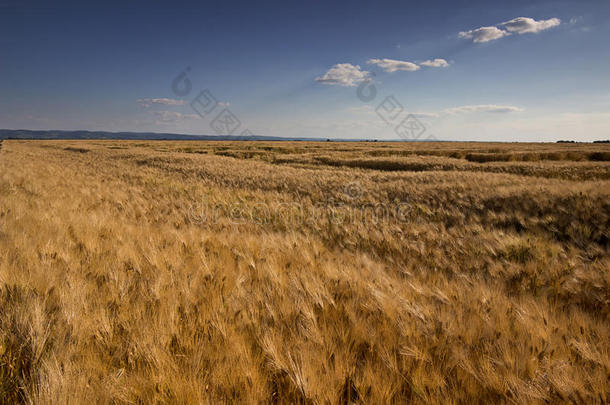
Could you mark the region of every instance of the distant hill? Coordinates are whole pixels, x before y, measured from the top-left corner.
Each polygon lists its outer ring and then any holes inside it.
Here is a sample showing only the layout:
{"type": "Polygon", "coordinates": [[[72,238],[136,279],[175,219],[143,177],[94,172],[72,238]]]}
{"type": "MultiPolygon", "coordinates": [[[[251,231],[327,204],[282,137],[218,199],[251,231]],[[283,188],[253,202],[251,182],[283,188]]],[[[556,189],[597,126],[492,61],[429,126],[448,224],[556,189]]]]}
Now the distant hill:
{"type": "Polygon", "coordinates": [[[242,139],[255,140],[296,140],[291,138],[287,138],[263,136],[250,136],[246,138],[237,136],[194,135],[178,134],[173,133],[135,132],[122,132],[88,131],[81,130],[73,131],[51,130],[18,130],[0,129],[0,139],[6,139],[10,138],[15,139],[110,139],[133,140],[238,140],[242,139]]]}
{"type": "Polygon", "coordinates": [[[342,139],[334,138],[330,139],[308,138],[295,138],[253,135],[248,137],[236,136],[196,135],[176,134],[172,133],[136,132],[121,132],[87,131],[82,130],[74,131],[48,130],[18,130],[0,129],[0,139],[103,139],[126,140],[191,140],[195,141],[200,140],[208,141],[245,140],[272,141],[368,141],[363,139],[342,139]]]}

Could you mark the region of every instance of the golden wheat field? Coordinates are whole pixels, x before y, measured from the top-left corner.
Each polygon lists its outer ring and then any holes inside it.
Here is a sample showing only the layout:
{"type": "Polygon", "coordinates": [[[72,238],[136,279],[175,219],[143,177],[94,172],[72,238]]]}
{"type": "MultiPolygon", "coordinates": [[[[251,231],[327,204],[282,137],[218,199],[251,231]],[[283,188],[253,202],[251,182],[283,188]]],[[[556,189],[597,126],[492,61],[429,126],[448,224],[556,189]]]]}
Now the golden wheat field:
{"type": "Polygon", "coordinates": [[[610,403],[610,144],[547,144],[324,142],[50,141],[4,141],[0,153],[0,403],[309,403],[313,404],[460,403],[610,403]]]}

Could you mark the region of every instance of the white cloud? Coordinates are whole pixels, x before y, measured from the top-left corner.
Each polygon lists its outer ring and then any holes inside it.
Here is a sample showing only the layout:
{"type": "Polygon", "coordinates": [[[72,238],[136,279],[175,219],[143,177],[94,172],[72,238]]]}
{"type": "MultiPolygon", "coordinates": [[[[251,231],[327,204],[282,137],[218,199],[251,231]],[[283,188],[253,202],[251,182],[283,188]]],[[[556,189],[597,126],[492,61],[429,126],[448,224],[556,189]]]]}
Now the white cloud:
{"type": "Polygon", "coordinates": [[[476,43],[482,43],[494,40],[513,34],[537,33],[556,26],[560,25],[561,20],[557,18],[552,18],[545,20],[536,21],[535,19],[527,17],[518,17],[511,20],[497,24],[504,29],[493,26],[482,27],[472,30],[462,32],[458,33],[460,38],[472,39],[476,43]]]}
{"type": "Polygon", "coordinates": [[[415,71],[421,68],[417,64],[410,62],[406,61],[402,61],[384,58],[385,59],[371,59],[366,62],[369,64],[374,64],[382,68],[385,72],[406,71],[415,71]]]}
{"type": "Polygon", "coordinates": [[[188,119],[196,119],[201,118],[196,114],[184,114],[179,112],[169,111],[150,111],[158,119],[157,123],[172,123],[183,120],[188,119]]]}
{"type": "Polygon", "coordinates": [[[508,32],[519,34],[533,33],[537,33],[550,28],[560,25],[561,20],[557,18],[553,18],[546,20],[541,20],[537,21],[532,18],[524,17],[518,17],[509,21],[499,24],[504,27],[508,32]]]}
{"type": "Polygon", "coordinates": [[[474,30],[471,30],[459,33],[459,38],[472,39],[474,43],[482,43],[487,42],[501,38],[511,34],[508,32],[500,29],[494,26],[490,26],[486,27],[481,27],[474,30]]]}
{"type": "Polygon", "coordinates": [[[437,58],[433,60],[427,60],[423,62],[420,63],[421,66],[432,67],[448,67],[449,63],[444,59],[437,58]]]}
{"type": "Polygon", "coordinates": [[[177,106],[186,104],[186,101],[182,100],[173,99],[165,98],[145,98],[143,99],[138,99],[137,102],[144,107],[149,107],[153,105],[153,104],[172,105],[177,105],[177,106]]]}
{"type": "Polygon", "coordinates": [[[336,64],[331,68],[322,76],[315,79],[318,82],[329,85],[352,86],[356,86],[356,84],[368,79],[369,72],[361,70],[360,65],[353,65],[349,63],[344,63],[340,64],[336,64]]]}
{"type": "Polygon", "coordinates": [[[507,113],[520,112],[525,111],[521,108],[513,106],[491,105],[464,105],[466,106],[452,107],[454,108],[445,109],[444,112],[450,114],[455,114],[476,113],[480,112],[495,113],[507,113]]]}

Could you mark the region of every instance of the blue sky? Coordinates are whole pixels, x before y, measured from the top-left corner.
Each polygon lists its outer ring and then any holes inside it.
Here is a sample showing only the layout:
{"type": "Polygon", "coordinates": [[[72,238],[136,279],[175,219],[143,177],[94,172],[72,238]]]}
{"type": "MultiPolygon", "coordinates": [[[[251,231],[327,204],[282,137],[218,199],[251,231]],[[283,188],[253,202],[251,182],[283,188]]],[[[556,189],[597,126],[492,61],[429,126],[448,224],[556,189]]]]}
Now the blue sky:
{"type": "Polygon", "coordinates": [[[610,1],[537,1],[307,2],[144,2],[44,2],[0,0],[0,128],[173,132],[195,134],[215,134],[214,118],[228,110],[238,126],[221,127],[238,135],[243,131],[270,136],[397,139],[397,126],[412,116],[427,130],[418,136],[453,140],[553,141],[559,139],[589,140],[610,138],[610,1]],[[205,89],[218,101],[217,108],[202,117],[189,104],[205,89]],[[172,81],[187,68],[192,90],[182,96],[172,91],[172,81]],[[357,96],[358,86],[376,89],[376,97],[366,101],[357,96]]]}

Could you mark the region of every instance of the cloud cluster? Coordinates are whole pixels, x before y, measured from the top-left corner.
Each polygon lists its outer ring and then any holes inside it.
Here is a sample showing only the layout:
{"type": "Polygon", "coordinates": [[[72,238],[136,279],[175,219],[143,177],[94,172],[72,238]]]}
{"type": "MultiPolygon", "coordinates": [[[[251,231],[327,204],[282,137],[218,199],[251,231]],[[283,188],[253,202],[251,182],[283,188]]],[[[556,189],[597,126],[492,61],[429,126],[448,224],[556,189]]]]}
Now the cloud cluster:
{"type": "Polygon", "coordinates": [[[355,86],[359,83],[369,78],[369,74],[370,72],[362,70],[359,65],[353,65],[349,63],[339,63],[341,64],[336,64],[322,76],[315,79],[318,82],[330,85],[351,86],[355,86]]]}
{"type": "Polygon", "coordinates": [[[186,103],[186,101],[182,100],[173,99],[165,98],[142,98],[144,99],[139,99],[137,100],[138,104],[139,104],[144,107],[149,107],[153,105],[153,104],[170,105],[178,106],[187,104],[186,103]]]}
{"type": "Polygon", "coordinates": [[[517,34],[538,33],[556,26],[560,25],[561,21],[557,18],[552,18],[545,20],[536,21],[535,19],[527,17],[519,17],[501,23],[496,26],[488,26],[482,27],[472,30],[461,32],[457,35],[461,38],[470,39],[475,43],[482,43],[494,40],[513,34],[517,34]],[[503,29],[497,27],[500,25],[503,29]]]}
{"type": "MultiPolygon", "coordinates": [[[[471,39],[474,43],[483,43],[496,40],[514,34],[538,33],[561,24],[560,18],[552,18],[545,20],[537,20],[527,17],[518,17],[494,26],[485,26],[458,33],[459,38],[471,39]]],[[[333,66],[322,76],[315,78],[317,82],[331,85],[350,86],[355,86],[359,83],[369,79],[370,72],[362,70],[359,65],[353,65],[349,63],[340,63],[333,66]]],[[[374,58],[367,60],[367,64],[373,64],[378,66],[388,73],[403,71],[412,72],[418,70],[422,67],[445,68],[450,64],[444,59],[438,58],[417,63],[386,58],[381,59],[374,58]]]]}
{"type": "MultiPolygon", "coordinates": [[[[315,78],[317,82],[330,85],[351,86],[355,86],[360,83],[370,79],[370,72],[361,69],[360,65],[353,65],[349,63],[340,63],[333,66],[322,76],[315,78]]],[[[407,61],[403,61],[385,58],[381,59],[374,58],[368,60],[367,63],[376,65],[382,68],[385,72],[408,71],[410,72],[419,70],[421,66],[441,68],[439,67],[448,67],[449,63],[444,59],[437,58],[432,60],[427,60],[419,64],[407,61]]]]}

